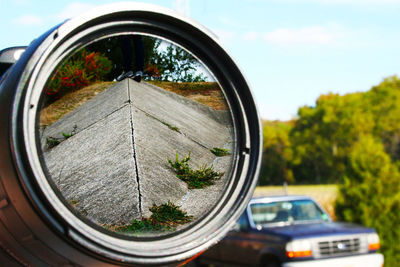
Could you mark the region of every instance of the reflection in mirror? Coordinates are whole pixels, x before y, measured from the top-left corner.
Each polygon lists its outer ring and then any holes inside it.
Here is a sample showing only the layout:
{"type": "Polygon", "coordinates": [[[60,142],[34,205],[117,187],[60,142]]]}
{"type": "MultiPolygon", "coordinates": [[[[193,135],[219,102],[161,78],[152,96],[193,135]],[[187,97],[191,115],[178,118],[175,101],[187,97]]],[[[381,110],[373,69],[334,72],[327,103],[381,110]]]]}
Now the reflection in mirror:
{"type": "Polygon", "coordinates": [[[147,36],[127,35],[103,39],[79,49],[60,63],[49,78],[43,90],[38,124],[42,163],[49,180],[75,214],[111,231],[125,235],[140,236],[164,235],[187,227],[209,211],[219,199],[231,174],[233,158],[235,151],[235,141],[231,114],[222,90],[206,67],[186,50],[164,40],[147,36]]]}

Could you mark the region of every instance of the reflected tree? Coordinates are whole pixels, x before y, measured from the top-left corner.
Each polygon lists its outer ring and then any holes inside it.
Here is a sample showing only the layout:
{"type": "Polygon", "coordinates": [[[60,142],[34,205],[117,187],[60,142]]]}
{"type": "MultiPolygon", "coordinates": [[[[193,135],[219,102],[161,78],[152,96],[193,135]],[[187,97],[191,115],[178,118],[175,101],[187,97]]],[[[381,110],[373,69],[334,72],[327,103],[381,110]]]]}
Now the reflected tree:
{"type": "Polygon", "coordinates": [[[160,71],[160,75],[159,79],[163,81],[182,82],[204,82],[206,78],[203,73],[197,71],[201,67],[201,63],[195,58],[190,54],[181,48],[171,44],[167,47],[165,51],[160,52],[157,57],[154,58],[154,65],[158,66],[160,71]]]}

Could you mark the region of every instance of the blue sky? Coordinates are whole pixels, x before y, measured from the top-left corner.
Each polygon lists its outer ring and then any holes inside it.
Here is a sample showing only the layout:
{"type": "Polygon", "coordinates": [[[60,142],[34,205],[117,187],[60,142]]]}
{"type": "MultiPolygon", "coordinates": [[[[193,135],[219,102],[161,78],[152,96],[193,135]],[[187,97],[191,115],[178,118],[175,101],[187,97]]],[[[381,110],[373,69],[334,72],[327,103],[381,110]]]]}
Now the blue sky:
{"type": "MultiPolygon", "coordinates": [[[[305,105],[313,105],[320,94],[331,92],[343,94],[358,91],[364,91],[381,82],[383,78],[400,73],[400,0],[243,0],[239,1],[211,0],[172,0],[156,1],[142,1],[157,4],[178,11],[196,20],[214,32],[244,72],[253,90],[262,119],[274,119],[287,120],[295,117],[299,107],[305,105]]],[[[114,2],[105,0],[59,1],[32,0],[0,0],[0,49],[17,45],[25,45],[53,26],[67,18],[97,5],[114,2]]]]}

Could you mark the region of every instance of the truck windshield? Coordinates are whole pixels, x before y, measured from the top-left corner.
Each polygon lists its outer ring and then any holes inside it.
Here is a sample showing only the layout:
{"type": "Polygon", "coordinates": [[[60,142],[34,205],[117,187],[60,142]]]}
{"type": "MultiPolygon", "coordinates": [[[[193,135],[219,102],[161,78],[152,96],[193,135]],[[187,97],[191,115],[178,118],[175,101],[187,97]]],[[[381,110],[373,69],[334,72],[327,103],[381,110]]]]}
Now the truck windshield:
{"type": "Polygon", "coordinates": [[[260,226],[272,224],[284,224],[299,223],[313,221],[329,220],[329,216],[325,213],[311,200],[304,200],[282,201],[277,202],[265,203],[259,203],[251,204],[250,208],[251,210],[252,219],[255,225],[260,226]]]}

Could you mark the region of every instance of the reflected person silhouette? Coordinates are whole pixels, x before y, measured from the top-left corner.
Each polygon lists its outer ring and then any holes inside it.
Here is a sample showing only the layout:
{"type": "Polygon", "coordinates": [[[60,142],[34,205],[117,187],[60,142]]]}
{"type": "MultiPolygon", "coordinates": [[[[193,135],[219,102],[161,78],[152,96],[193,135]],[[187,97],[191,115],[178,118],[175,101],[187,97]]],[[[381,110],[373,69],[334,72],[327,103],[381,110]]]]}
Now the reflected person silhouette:
{"type": "Polygon", "coordinates": [[[138,82],[140,82],[142,78],[143,74],[144,64],[144,48],[142,36],[136,35],[131,36],[127,35],[120,38],[120,42],[121,50],[123,58],[123,71],[116,79],[117,81],[121,81],[126,78],[131,78],[138,82]],[[135,69],[133,72],[133,52],[131,39],[133,41],[135,52],[135,69]]]}

